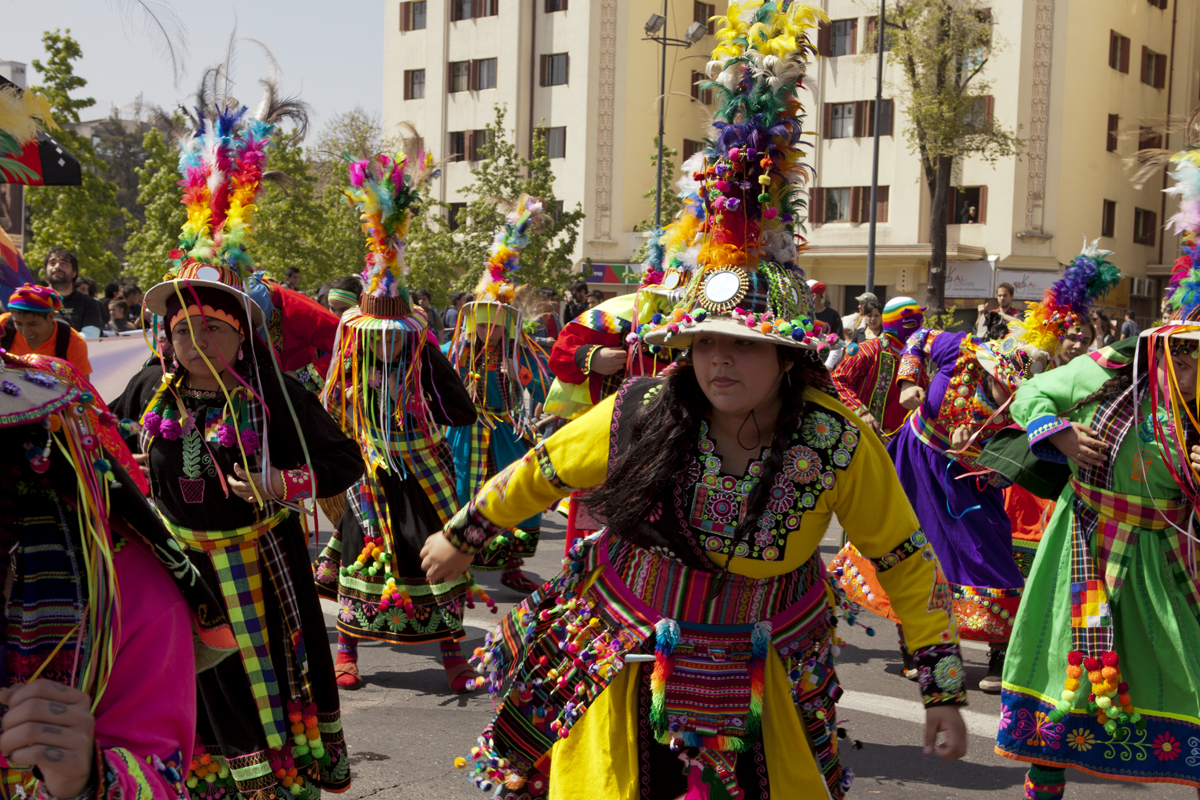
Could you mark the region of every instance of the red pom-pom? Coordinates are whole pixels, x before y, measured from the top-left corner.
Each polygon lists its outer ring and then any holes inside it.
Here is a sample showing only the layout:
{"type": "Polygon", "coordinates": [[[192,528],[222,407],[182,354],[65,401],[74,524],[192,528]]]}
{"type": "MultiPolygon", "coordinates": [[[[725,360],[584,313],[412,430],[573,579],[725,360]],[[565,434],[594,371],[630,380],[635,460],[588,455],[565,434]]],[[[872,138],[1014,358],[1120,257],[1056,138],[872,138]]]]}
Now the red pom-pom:
{"type": "Polygon", "coordinates": [[[1082,665],[1084,657],[1082,652],[1078,651],[1072,651],[1068,653],[1068,663],[1073,666],[1078,666],[1082,665]]]}
{"type": "Polygon", "coordinates": [[[1098,659],[1093,657],[1089,657],[1084,660],[1084,666],[1086,671],[1089,672],[1099,671],[1102,667],[1102,662],[1098,659]]]}
{"type": "Polygon", "coordinates": [[[1103,652],[1101,660],[1105,666],[1112,667],[1117,667],[1119,662],[1118,655],[1113,651],[1103,652]]]}
{"type": "Polygon", "coordinates": [[[1129,686],[1127,682],[1122,682],[1118,684],[1118,694],[1124,695],[1129,693],[1129,686]]]}

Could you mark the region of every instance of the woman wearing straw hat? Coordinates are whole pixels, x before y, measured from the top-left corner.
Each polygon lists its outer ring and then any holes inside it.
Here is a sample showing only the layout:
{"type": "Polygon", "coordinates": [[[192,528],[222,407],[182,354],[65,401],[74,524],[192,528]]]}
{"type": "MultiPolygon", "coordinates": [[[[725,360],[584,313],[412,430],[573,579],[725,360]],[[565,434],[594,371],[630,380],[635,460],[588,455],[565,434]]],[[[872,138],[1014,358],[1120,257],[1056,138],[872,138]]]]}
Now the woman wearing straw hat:
{"type": "Polygon", "coordinates": [[[144,305],[160,319],[173,347],[173,359],[148,366],[134,377],[113,410],[141,423],[136,442],[159,511],[204,578],[219,588],[234,628],[239,654],[199,677],[198,764],[186,779],[193,798],[238,792],[248,798],[318,797],[323,790],[343,791],[351,782],[331,654],[299,516],[313,498],[343,493],[363,472],[358,450],[310,392],[282,372],[269,347],[254,333],[264,322],[263,312],[242,289],[252,261],[246,249],[270,138],[289,103],[278,100],[273,82],[256,116],[221,92],[210,72],[193,136],[182,140],[180,167],[188,216],[166,280],[147,291],[144,305]]]}

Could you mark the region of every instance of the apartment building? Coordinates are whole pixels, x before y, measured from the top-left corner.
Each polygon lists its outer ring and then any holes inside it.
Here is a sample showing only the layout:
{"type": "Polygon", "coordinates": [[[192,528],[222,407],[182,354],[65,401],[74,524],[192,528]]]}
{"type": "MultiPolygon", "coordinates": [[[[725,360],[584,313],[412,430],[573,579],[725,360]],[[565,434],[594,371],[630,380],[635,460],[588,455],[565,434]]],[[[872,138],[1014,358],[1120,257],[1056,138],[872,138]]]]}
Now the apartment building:
{"type": "MultiPolygon", "coordinates": [[[[904,136],[909,124],[900,68],[884,58],[885,100],[878,115],[881,134],[875,293],[923,297],[928,274],[930,214],[945,214],[950,222],[948,302],[972,308],[1004,280],[1016,284],[1019,299],[1037,299],[1087,238],[1114,252],[1111,258],[1130,278],[1106,300],[1113,309],[1133,308],[1144,322],[1158,316],[1158,300],[1179,242],[1162,229],[1178,202],[1161,193],[1166,182],[1158,175],[1139,190],[1131,184],[1127,160],[1140,146],[1182,147],[1182,134],[1170,135],[1164,145],[1147,129],[1170,115],[1185,117],[1200,101],[1198,0],[1006,0],[992,4],[991,19],[997,46],[982,73],[992,86],[980,110],[1027,140],[1024,156],[1000,160],[994,167],[974,158],[959,163],[947,208],[932,209],[918,159],[904,136]]],[[[875,20],[857,0],[825,0],[823,5],[833,23],[819,38],[824,57],[815,68],[817,128],[822,134],[813,157],[818,174],[809,220],[811,249],[805,263],[810,274],[830,285],[833,305],[848,309],[865,282],[875,94],[875,20]]]]}
{"type": "MultiPolygon", "coordinates": [[[[653,201],[641,196],[655,185],[655,173],[648,159],[658,125],[657,106],[662,50],[656,42],[642,40],[651,14],[665,15],[665,35],[682,41],[689,26],[727,8],[727,0],[705,3],[686,0],[477,0],[388,1],[385,6],[385,63],[383,121],[388,131],[404,120],[413,123],[438,158],[452,157],[434,191],[448,204],[464,202],[461,189],[471,182],[470,171],[497,103],[507,107],[506,124],[522,152],[528,154],[533,135],[544,135],[556,178],[555,192],[567,209],[580,204],[586,214],[575,255],[582,271],[591,266],[590,281],[610,293],[635,287],[639,266],[632,261],[644,238],[633,230],[639,221],[653,217],[653,201]]],[[[710,27],[693,47],[667,47],[665,144],[688,156],[704,139],[713,110],[711,93],[701,93],[695,83],[716,43],[710,27]]]]}

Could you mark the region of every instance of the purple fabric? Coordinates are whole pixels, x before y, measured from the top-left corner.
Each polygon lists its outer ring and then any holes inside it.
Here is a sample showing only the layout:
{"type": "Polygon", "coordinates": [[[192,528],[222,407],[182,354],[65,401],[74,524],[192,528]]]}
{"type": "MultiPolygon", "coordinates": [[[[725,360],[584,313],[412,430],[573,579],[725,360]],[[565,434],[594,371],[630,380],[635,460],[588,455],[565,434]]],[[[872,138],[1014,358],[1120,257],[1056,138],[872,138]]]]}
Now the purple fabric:
{"type": "MultiPolygon", "coordinates": [[[[888,452],[895,464],[900,481],[936,554],[950,583],[967,586],[995,588],[1015,588],[1024,586],[1024,580],[1013,558],[1011,523],[1005,511],[1002,491],[992,485],[980,490],[974,478],[954,479],[966,472],[957,462],[947,470],[948,458],[919,440],[911,425],[906,424],[889,443],[888,452]],[[964,513],[977,504],[980,508],[964,513]]],[[[964,333],[943,333],[936,338],[930,351],[930,359],[938,371],[933,377],[921,412],[928,419],[936,418],[954,371],[964,333]]],[[[907,352],[918,352],[910,345],[907,352]]]]}

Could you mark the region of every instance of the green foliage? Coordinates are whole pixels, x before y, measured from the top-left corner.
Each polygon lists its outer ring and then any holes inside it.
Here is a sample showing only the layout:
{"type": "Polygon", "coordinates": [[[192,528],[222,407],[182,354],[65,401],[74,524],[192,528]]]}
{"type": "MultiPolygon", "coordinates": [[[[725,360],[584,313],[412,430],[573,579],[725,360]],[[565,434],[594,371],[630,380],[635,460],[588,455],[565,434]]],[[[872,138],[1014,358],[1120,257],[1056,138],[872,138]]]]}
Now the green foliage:
{"type": "MultiPolygon", "coordinates": [[[[26,262],[35,265],[43,261],[47,250],[58,245],[76,252],[82,274],[93,278],[102,284],[118,274],[121,265],[117,254],[121,249],[129,215],[117,202],[117,186],[100,175],[107,165],[96,155],[91,142],[65,128],[55,133],[58,139],[82,164],[82,185],[75,187],[27,187],[26,210],[32,240],[26,248],[26,262]]],[[[43,34],[43,43],[49,57],[46,62],[34,59],[33,64],[47,82],[31,90],[44,92],[49,100],[54,118],[62,124],[80,122],[79,111],[95,104],[93,98],[72,98],[71,93],[86,86],[86,80],[74,74],[72,62],[82,57],[81,49],[68,30],[63,34],[57,30],[43,34]]]]}
{"type": "Polygon", "coordinates": [[[137,202],[142,212],[143,219],[137,223],[126,244],[128,258],[127,271],[143,289],[160,281],[166,269],[165,262],[170,251],[176,247],[180,231],[186,219],[186,210],[180,200],[177,147],[166,141],[160,131],[153,129],[144,135],[143,148],[148,158],[137,170],[137,202]]]}
{"type": "Polygon", "coordinates": [[[930,310],[926,312],[924,325],[935,330],[950,331],[963,323],[954,316],[957,310],[957,305],[951,305],[943,312],[939,313],[935,310],[930,310]]]}
{"type": "MultiPolygon", "coordinates": [[[[661,223],[664,227],[677,217],[684,207],[684,203],[675,189],[675,168],[674,158],[679,155],[677,149],[669,147],[663,147],[661,223]]],[[[641,196],[654,202],[658,188],[654,185],[657,178],[658,152],[658,137],[656,133],[652,138],[654,148],[648,157],[651,165],[651,188],[641,196]]],[[[636,262],[646,262],[651,239],[646,239],[639,248],[633,259],[636,262]]],[[[654,226],[653,216],[635,223],[634,230],[640,232],[653,231],[654,226]]]]}
{"type": "Polygon", "coordinates": [[[514,277],[521,283],[564,290],[575,277],[572,258],[584,214],[581,206],[556,214],[558,203],[553,191],[554,177],[543,137],[534,136],[532,159],[521,156],[505,130],[506,107],[497,104],[493,123],[486,127],[488,142],[479,148],[480,162],[470,170],[474,181],[460,192],[466,199],[466,208],[458,214],[458,226],[452,231],[449,224],[450,205],[429,197],[421,214],[411,224],[406,263],[412,268],[407,284],[412,288],[430,288],[436,305],[444,305],[451,289],[472,290],[483,272],[488,249],[503,224],[503,212],[496,199],[515,200],[523,193],[539,198],[547,212],[547,221],[543,229],[530,235],[528,246],[521,252],[519,272],[514,277]]]}

